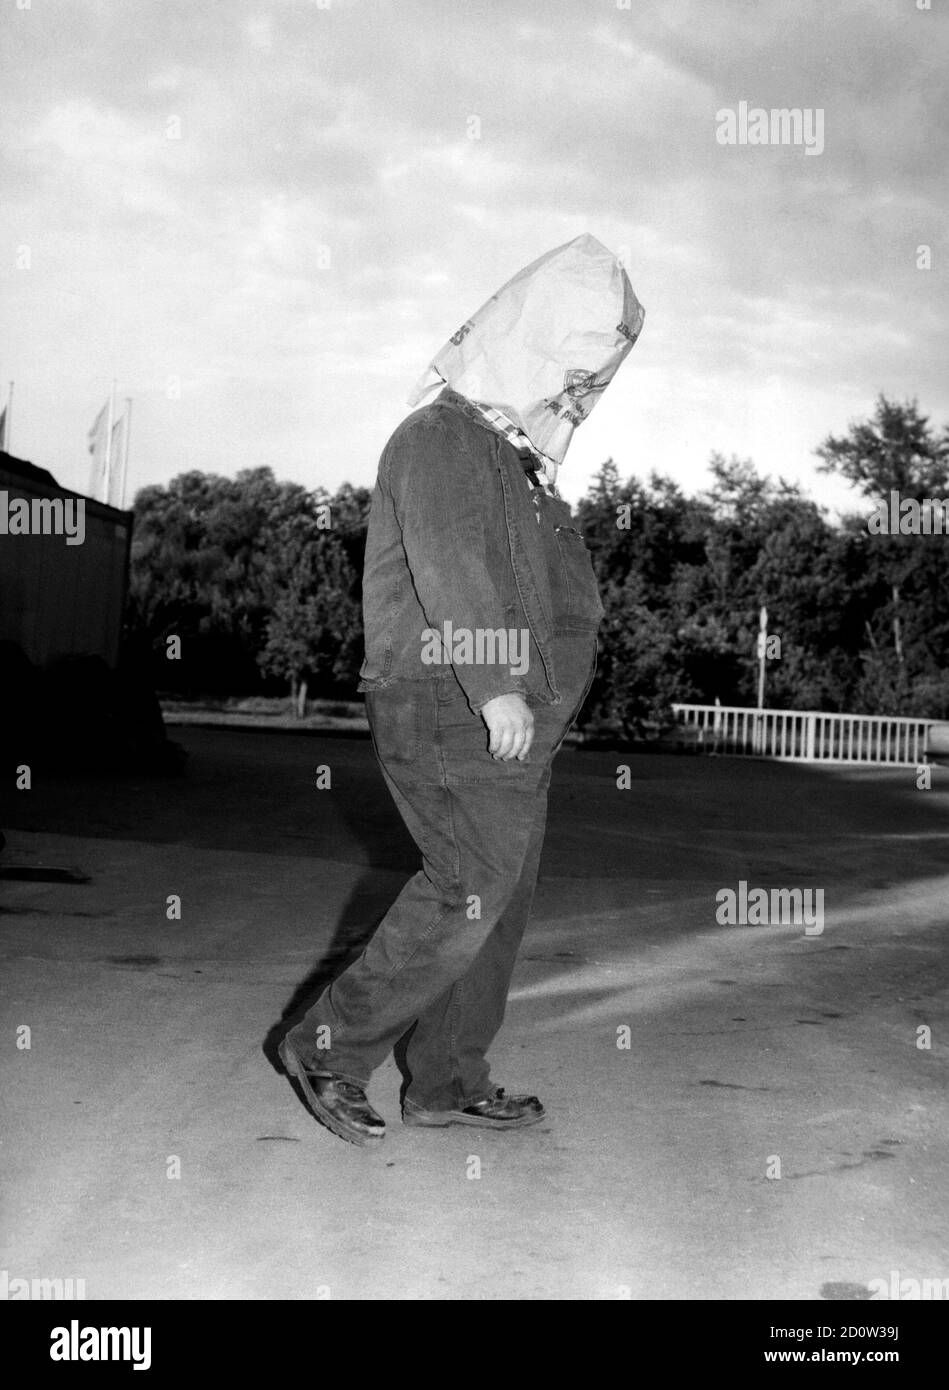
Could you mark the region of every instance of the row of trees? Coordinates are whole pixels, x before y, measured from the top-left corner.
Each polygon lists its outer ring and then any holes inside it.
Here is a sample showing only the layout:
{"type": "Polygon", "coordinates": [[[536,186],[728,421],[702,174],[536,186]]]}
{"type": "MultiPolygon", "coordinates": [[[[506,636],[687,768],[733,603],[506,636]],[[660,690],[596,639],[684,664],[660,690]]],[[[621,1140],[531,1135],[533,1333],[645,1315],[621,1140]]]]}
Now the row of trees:
{"type": "MultiPolygon", "coordinates": [[[[593,554],[607,611],[599,672],[586,715],[633,734],[666,721],[673,700],[754,704],[759,608],[768,606],[770,632],[780,637],[781,659],[768,662],[768,706],[949,717],[949,536],[869,534],[866,521],[873,503],[894,491],[913,499],[949,496],[949,434],[936,435],[915,403],[894,403],[881,395],[870,418],[818,446],[821,466],[854,484],[868,506],[836,525],[798,487],[758,474],[751,462],[712,455],[713,487],[690,498],[667,476],[622,481],[612,460],[604,464],[577,512],[593,554]]],[[[129,622],[161,657],[169,635],[181,636],[184,661],[162,662],[157,684],[165,690],[229,693],[274,692],[289,685],[299,708],[307,695],[352,696],[362,656],[360,581],[370,492],[346,485],[333,495],[277,481],[270,469],[254,469],[232,480],[193,471],[136,496],[129,622]]]]}
{"type": "Polygon", "coordinates": [[[156,658],[155,677],[159,689],[181,693],[244,694],[290,688],[295,705],[301,710],[308,694],[352,694],[362,657],[361,572],[370,498],[369,489],[344,486],[335,495],[276,480],[270,468],[241,471],[234,480],[193,470],[175,478],[166,486],[147,486],[136,495],[127,623],[132,638],[147,642],[156,658]],[[181,660],[167,660],[169,651],[181,654],[181,660]]]}

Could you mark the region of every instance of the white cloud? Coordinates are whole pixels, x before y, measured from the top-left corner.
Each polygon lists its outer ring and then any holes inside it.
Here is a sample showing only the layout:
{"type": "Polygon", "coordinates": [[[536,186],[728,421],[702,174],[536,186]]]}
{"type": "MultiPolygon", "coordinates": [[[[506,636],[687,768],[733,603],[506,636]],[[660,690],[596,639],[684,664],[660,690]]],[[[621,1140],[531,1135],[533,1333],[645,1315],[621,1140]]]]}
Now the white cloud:
{"type": "Polygon", "coordinates": [[[264,51],[269,51],[273,45],[273,15],[266,13],[260,13],[248,17],[244,22],[243,29],[248,41],[253,48],[264,51]]]}
{"type": "Polygon", "coordinates": [[[149,90],[159,92],[179,90],[182,84],[185,70],[181,65],[176,65],[170,68],[166,68],[156,72],[149,78],[146,85],[149,90]]]}
{"type": "Polygon", "coordinates": [[[409,387],[458,321],[540,252],[587,229],[623,254],[647,312],[645,333],[610,394],[574,443],[563,478],[571,496],[607,452],[627,467],[693,477],[712,449],[761,452],[761,467],[792,472],[822,435],[871,405],[878,389],[917,395],[939,424],[948,413],[943,276],[915,270],[915,246],[930,242],[940,258],[947,118],[939,87],[945,40],[930,16],[801,0],[778,19],[762,6],[680,1],[621,10],[560,0],[543,5],[443,5],[426,0],[321,6],[241,0],[226,5],[45,0],[11,36],[4,78],[2,240],[35,246],[35,272],[0,271],[9,322],[5,360],[19,384],[18,448],[56,470],[82,454],[87,417],[113,374],[137,397],[133,481],[170,477],[186,460],[227,473],[267,456],[289,475],[311,481],[370,480],[385,433],[402,416],[409,387]],[[714,110],[743,95],[763,105],[821,105],[827,109],[827,151],[815,160],[784,150],[724,150],[714,142],[714,110]],[[178,406],[164,400],[165,381],[176,372],[187,386],[178,406]],[[168,117],[179,115],[183,138],[166,139],[168,117]],[[467,139],[470,115],[481,119],[480,139],[467,139]]]}

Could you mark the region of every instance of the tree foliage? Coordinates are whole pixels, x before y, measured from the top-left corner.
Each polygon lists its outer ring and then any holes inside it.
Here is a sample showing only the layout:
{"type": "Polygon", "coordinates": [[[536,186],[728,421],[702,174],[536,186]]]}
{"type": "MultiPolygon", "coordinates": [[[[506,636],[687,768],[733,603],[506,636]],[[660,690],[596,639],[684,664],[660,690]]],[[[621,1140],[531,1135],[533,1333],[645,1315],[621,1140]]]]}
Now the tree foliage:
{"type": "MultiPolygon", "coordinates": [[[[593,557],[606,607],[599,670],[584,716],[636,733],[667,723],[673,701],[753,705],[756,699],[758,612],[767,607],[769,632],[780,637],[781,658],[767,662],[767,706],[949,718],[949,536],[869,535],[866,511],[834,523],[798,486],[759,473],[750,461],[711,455],[709,490],[690,497],[668,476],[622,480],[613,460],[605,461],[577,512],[593,557]]],[[[360,583],[370,497],[368,489],[344,485],[334,495],[279,481],[264,467],[228,479],[193,471],[139,493],[136,502],[129,616],[132,627],[151,641],[160,666],[159,687],[244,693],[278,686],[316,693],[354,694],[362,654],[360,583]],[[167,636],[178,633],[190,657],[176,673],[162,658],[167,636]]],[[[857,488],[868,505],[895,490],[906,498],[949,497],[949,451],[946,434],[937,436],[914,402],[899,404],[880,396],[870,417],[818,445],[820,464],[857,488]]]]}
{"type": "Polygon", "coordinates": [[[131,627],[148,638],[158,659],[156,678],[160,689],[247,694],[260,688],[261,674],[289,683],[295,690],[306,680],[324,693],[350,689],[360,634],[360,578],[369,502],[369,490],[345,486],[334,498],[321,489],[310,491],[297,484],[277,481],[269,467],[241,472],[233,479],[195,472],[180,475],[165,486],[148,487],[137,494],[131,563],[129,615],[131,627]],[[168,636],[181,637],[182,662],[161,661],[168,636]]]}

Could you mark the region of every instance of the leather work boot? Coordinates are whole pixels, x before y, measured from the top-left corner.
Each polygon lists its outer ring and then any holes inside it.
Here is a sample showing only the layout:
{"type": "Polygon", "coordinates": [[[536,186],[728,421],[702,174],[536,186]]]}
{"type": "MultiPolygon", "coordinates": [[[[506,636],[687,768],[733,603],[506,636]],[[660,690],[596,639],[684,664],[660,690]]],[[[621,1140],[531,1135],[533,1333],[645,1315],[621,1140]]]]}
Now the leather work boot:
{"type": "Polygon", "coordinates": [[[444,1111],[427,1111],[406,1100],[403,1107],[403,1121],[406,1125],[424,1127],[441,1127],[458,1124],[504,1129],[520,1128],[538,1123],[545,1118],[545,1110],[536,1096],[517,1095],[507,1096],[503,1088],[495,1087],[489,1096],[472,1102],[463,1108],[444,1111]]]}
{"type": "Polygon", "coordinates": [[[279,1045],[278,1052],[288,1074],[298,1081],[306,1101],[318,1120],[340,1138],[360,1146],[379,1144],[385,1137],[385,1122],[369,1103],[363,1087],[333,1073],[318,1072],[305,1067],[286,1036],[279,1045]]]}

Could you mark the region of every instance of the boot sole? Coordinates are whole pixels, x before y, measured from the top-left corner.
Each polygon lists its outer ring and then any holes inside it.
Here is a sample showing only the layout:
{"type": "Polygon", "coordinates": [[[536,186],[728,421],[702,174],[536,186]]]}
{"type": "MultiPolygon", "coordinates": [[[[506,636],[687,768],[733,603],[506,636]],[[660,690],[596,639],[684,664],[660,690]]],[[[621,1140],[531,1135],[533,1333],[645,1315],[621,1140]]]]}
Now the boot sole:
{"type": "Polygon", "coordinates": [[[469,1116],[459,1112],[419,1112],[403,1111],[403,1124],[410,1127],[448,1127],[452,1125],[463,1125],[508,1130],[526,1127],[536,1124],[547,1118],[545,1112],[529,1114],[514,1120],[498,1120],[485,1117],[469,1116]]]}
{"type": "Polygon", "coordinates": [[[372,1135],[348,1125],[326,1108],[308,1082],[305,1071],[296,1055],[285,1039],[278,1046],[278,1054],[286,1070],[287,1074],[298,1082],[308,1105],[319,1122],[338,1137],[357,1146],[368,1147],[380,1144],[385,1139],[385,1131],[372,1135]]]}

